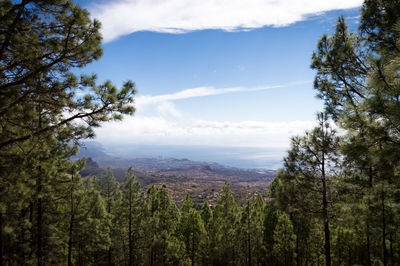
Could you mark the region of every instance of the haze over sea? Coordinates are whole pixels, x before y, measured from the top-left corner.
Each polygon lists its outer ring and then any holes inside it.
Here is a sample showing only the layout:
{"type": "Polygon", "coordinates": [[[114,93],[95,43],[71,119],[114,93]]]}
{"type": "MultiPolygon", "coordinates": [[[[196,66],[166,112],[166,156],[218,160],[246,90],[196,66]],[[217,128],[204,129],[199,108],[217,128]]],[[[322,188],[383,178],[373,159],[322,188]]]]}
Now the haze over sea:
{"type": "Polygon", "coordinates": [[[285,149],[283,148],[272,148],[268,149],[264,148],[248,147],[223,147],[201,146],[157,146],[135,145],[136,146],[124,147],[116,147],[112,150],[115,155],[126,157],[130,157],[134,155],[137,157],[154,157],[159,156],[176,158],[180,159],[184,158],[196,161],[207,161],[214,162],[235,167],[248,168],[257,168],[276,169],[282,166],[281,162],[285,149]]]}
{"type": "Polygon", "coordinates": [[[226,147],[204,146],[162,145],[125,145],[119,144],[107,145],[103,145],[97,142],[85,142],[81,149],[82,155],[89,157],[94,157],[103,152],[108,155],[115,158],[128,159],[145,157],[146,158],[161,157],[181,159],[188,159],[194,161],[214,162],[229,166],[243,168],[259,168],[276,170],[282,166],[282,158],[285,154],[286,148],[282,147],[272,147],[268,148],[264,147],[226,147]]]}

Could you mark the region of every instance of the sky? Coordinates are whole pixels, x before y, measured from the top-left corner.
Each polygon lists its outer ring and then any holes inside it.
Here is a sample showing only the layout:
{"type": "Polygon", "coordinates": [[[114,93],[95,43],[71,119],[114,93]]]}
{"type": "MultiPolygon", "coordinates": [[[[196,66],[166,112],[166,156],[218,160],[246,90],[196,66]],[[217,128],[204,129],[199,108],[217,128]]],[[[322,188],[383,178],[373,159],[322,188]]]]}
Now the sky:
{"type": "Polygon", "coordinates": [[[76,2],[87,9],[102,25],[104,55],[101,59],[79,70],[88,74],[96,72],[99,81],[110,80],[120,87],[126,79],[134,81],[138,92],[135,99],[136,111],[134,117],[127,117],[121,122],[106,123],[96,131],[96,140],[110,147],[120,144],[166,146],[182,145],[191,146],[288,148],[291,136],[300,134],[314,126],[316,113],[324,108],[322,101],[316,98],[316,92],[313,88],[314,71],[310,67],[312,54],[323,34],[332,34],[338,16],[344,15],[351,29],[357,28],[362,1],[356,0],[185,0],[127,0],[105,1],[80,0],[76,2]]]}

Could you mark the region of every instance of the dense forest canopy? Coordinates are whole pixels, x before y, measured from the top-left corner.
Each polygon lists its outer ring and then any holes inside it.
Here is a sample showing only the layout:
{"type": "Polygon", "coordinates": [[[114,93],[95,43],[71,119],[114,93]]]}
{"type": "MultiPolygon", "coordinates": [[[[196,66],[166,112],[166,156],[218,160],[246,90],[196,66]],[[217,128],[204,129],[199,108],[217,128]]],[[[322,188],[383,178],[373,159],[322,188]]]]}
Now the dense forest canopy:
{"type": "Polygon", "coordinates": [[[400,1],[366,0],[361,9],[360,25],[358,31],[350,32],[343,17],[338,18],[335,33],[322,36],[312,57],[312,67],[316,72],[314,85],[319,97],[325,102],[325,110],[317,115],[318,127],[293,138],[283,166],[271,185],[266,202],[262,195],[256,195],[242,206],[238,206],[231,192],[229,184],[225,185],[216,206],[212,209],[205,201],[201,209],[196,209],[188,195],[180,208],[173,202],[166,186],[143,189],[130,168],[123,183],[118,183],[110,170],[101,176],[81,177],[79,173],[86,160],[71,161],[70,157],[75,154],[80,140],[93,136],[93,128],[111,120],[120,120],[125,115],[133,114],[134,83],[127,81],[120,90],[108,81],[98,85],[95,76],[76,76],[70,71],[98,59],[102,53],[99,21],[89,19],[89,13],[69,0],[15,1],[3,0],[0,4],[0,265],[91,265],[351,265],[399,265],[400,257],[400,42],[400,1]],[[339,135],[334,128],[339,128],[343,133],[339,135]]]}

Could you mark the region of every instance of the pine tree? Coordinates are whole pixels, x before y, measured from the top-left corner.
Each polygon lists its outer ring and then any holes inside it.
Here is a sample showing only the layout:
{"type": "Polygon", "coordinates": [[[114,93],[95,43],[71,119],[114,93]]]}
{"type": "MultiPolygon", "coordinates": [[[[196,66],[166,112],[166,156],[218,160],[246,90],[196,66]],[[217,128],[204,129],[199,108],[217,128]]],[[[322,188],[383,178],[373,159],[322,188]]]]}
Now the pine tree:
{"type": "Polygon", "coordinates": [[[206,201],[205,201],[202,206],[201,210],[200,211],[200,215],[202,219],[205,228],[204,245],[200,251],[201,255],[201,264],[206,265],[212,264],[211,263],[212,245],[211,240],[210,238],[212,233],[213,217],[213,212],[209,205],[210,204],[206,201]]]}
{"type": "Polygon", "coordinates": [[[283,212],[278,212],[278,220],[275,228],[273,237],[274,239],[273,251],[280,265],[293,265],[294,263],[295,254],[296,236],[293,231],[293,226],[287,214],[283,212]]]}
{"type": "MultiPolygon", "coordinates": [[[[99,180],[99,188],[104,199],[106,206],[106,210],[109,215],[113,221],[117,218],[115,215],[117,210],[116,206],[117,206],[121,196],[119,186],[119,184],[115,178],[112,171],[109,167],[105,174],[99,180]]],[[[110,265],[113,260],[112,254],[115,243],[113,243],[109,248],[107,256],[107,260],[110,265]]],[[[112,226],[111,224],[109,230],[113,236],[114,235],[112,226]]]]}
{"type": "MultiPolygon", "coordinates": [[[[263,246],[265,247],[264,258],[264,263],[270,265],[274,265],[275,263],[275,257],[273,253],[274,238],[273,237],[275,229],[277,222],[277,210],[276,206],[274,206],[273,202],[266,202],[263,215],[264,215],[263,232],[263,246]]],[[[276,183],[278,179],[276,177],[273,183],[276,183]]]]}
{"type": "Polygon", "coordinates": [[[344,202],[342,206],[346,211],[356,214],[356,217],[362,219],[361,229],[355,225],[357,218],[352,221],[354,225],[352,230],[360,230],[364,236],[362,243],[367,253],[357,251],[360,262],[370,266],[375,261],[380,261],[385,265],[394,261],[395,253],[389,251],[388,242],[393,243],[393,232],[388,233],[388,228],[395,228],[394,222],[391,218],[398,210],[396,206],[399,201],[394,196],[398,190],[398,177],[396,171],[398,167],[399,155],[398,125],[400,121],[398,113],[398,94],[399,45],[398,38],[400,30],[398,25],[400,4],[396,1],[374,1],[366,0],[362,8],[359,32],[349,33],[344,18],[339,18],[335,33],[331,36],[325,36],[320,40],[317,51],[313,57],[312,67],[318,71],[315,81],[315,87],[325,103],[327,111],[333,114],[335,119],[347,132],[343,149],[345,160],[347,190],[349,194],[356,192],[353,197],[349,196],[345,200],[355,202],[350,211],[344,202]]]}
{"type": "Polygon", "coordinates": [[[184,245],[177,237],[175,233],[180,214],[167,189],[166,185],[162,185],[161,189],[159,189],[153,185],[148,189],[149,211],[149,221],[148,219],[149,226],[148,233],[149,231],[148,239],[151,239],[149,259],[151,265],[164,265],[177,263],[184,260],[184,245]]]}
{"type": "Polygon", "coordinates": [[[84,191],[80,209],[82,214],[76,232],[76,238],[75,261],[77,265],[100,264],[105,264],[108,260],[104,258],[104,254],[107,254],[111,245],[111,237],[112,217],[108,212],[106,203],[97,187],[97,185],[93,179],[89,177],[84,182],[84,191]]]}
{"type": "Polygon", "coordinates": [[[92,136],[92,126],[98,126],[100,122],[115,119],[122,119],[121,114],[132,114],[134,109],[131,105],[135,85],[131,82],[126,82],[120,92],[109,82],[99,85],[95,84],[96,76],[82,76],[78,78],[70,71],[75,67],[82,67],[91,62],[100,58],[102,51],[101,46],[100,23],[89,18],[88,12],[70,1],[27,1],[15,2],[7,0],[1,2],[0,7],[1,22],[0,45],[0,123],[3,129],[0,134],[0,148],[7,151],[16,145],[40,135],[50,132],[54,134],[67,134],[71,139],[92,136]],[[44,110],[46,114],[40,127],[38,123],[32,123],[44,110]],[[87,122],[87,125],[71,123],[78,119],[87,122]],[[89,92],[83,97],[77,94],[81,89],[89,92]]]}
{"type": "Polygon", "coordinates": [[[263,212],[264,204],[262,196],[259,194],[255,194],[245,205],[240,208],[240,221],[236,229],[237,231],[238,239],[241,247],[242,259],[242,264],[253,265],[257,265],[261,263],[262,251],[264,250],[263,243],[263,226],[264,222],[263,218],[263,212]]]}
{"type": "Polygon", "coordinates": [[[290,194],[292,198],[292,206],[299,209],[304,212],[315,215],[321,219],[324,225],[325,245],[324,243],[326,265],[331,265],[330,238],[330,222],[333,210],[333,203],[337,198],[335,186],[338,175],[337,171],[339,164],[339,158],[338,154],[339,140],[335,135],[335,131],[330,128],[326,114],[318,114],[319,126],[310,132],[307,132],[305,137],[296,137],[292,139],[292,147],[284,161],[285,166],[284,170],[279,177],[284,185],[289,188],[288,193],[292,188],[294,193],[290,194]]]}
{"type": "Polygon", "coordinates": [[[236,228],[238,220],[238,212],[239,210],[237,205],[232,194],[229,183],[225,183],[222,189],[222,193],[215,207],[213,214],[213,225],[212,231],[210,236],[214,251],[213,263],[230,263],[235,264],[237,256],[236,237],[236,228]]]}
{"type": "Polygon", "coordinates": [[[101,122],[122,119],[122,114],[132,114],[134,110],[133,106],[134,84],[129,81],[119,90],[109,82],[97,85],[95,75],[76,77],[73,73],[75,67],[82,67],[100,57],[102,53],[98,21],[90,19],[89,14],[71,1],[13,1],[5,0],[0,3],[0,111],[0,185],[0,264],[57,264],[69,263],[63,260],[69,252],[70,263],[72,259],[73,243],[70,242],[71,252],[66,251],[68,231],[64,231],[64,215],[76,211],[67,210],[71,203],[75,202],[76,198],[65,192],[69,183],[68,160],[77,150],[68,146],[72,143],[76,144],[81,138],[93,137],[93,127],[100,126],[101,122]],[[84,90],[86,95],[80,96],[84,90]]]}
{"type": "Polygon", "coordinates": [[[185,243],[186,256],[190,258],[191,265],[195,265],[198,260],[200,249],[205,248],[205,240],[206,234],[202,218],[197,210],[193,208],[193,203],[191,198],[189,194],[187,194],[182,206],[181,211],[180,219],[179,223],[177,227],[177,233],[180,237],[181,241],[185,243]]]}
{"type": "Polygon", "coordinates": [[[82,214],[82,210],[81,205],[83,197],[84,188],[78,171],[83,168],[84,164],[87,163],[83,160],[72,164],[68,171],[70,175],[70,185],[68,189],[69,195],[68,202],[69,208],[68,223],[68,247],[67,262],[68,266],[73,265],[73,251],[75,243],[75,233],[77,225],[79,221],[84,214],[82,214]]]}
{"type": "MultiPolygon", "coordinates": [[[[121,243],[120,247],[115,247],[116,251],[121,250],[123,251],[120,257],[126,258],[124,263],[130,265],[143,264],[145,250],[143,246],[143,240],[144,234],[143,229],[143,224],[146,218],[144,192],[132,169],[133,168],[128,168],[124,182],[122,185],[122,197],[116,219],[117,221],[115,225],[118,229],[118,237],[115,241],[115,243],[121,243]]],[[[121,262],[117,264],[122,264],[122,260],[121,262]]]]}

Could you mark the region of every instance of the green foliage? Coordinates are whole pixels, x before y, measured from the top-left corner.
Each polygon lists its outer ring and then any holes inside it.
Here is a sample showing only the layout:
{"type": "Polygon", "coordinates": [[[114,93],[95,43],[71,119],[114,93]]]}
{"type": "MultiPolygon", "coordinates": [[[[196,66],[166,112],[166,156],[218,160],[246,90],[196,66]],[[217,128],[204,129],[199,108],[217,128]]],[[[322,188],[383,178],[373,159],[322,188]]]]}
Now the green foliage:
{"type": "Polygon", "coordinates": [[[99,126],[102,122],[122,119],[121,114],[132,114],[134,110],[133,106],[134,84],[128,80],[120,91],[109,82],[96,86],[96,75],[76,77],[72,72],[74,67],[82,67],[102,56],[101,37],[99,31],[100,23],[89,18],[89,14],[71,1],[14,1],[4,0],[0,5],[0,178],[0,264],[71,264],[78,249],[80,264],[95,263],[96,252],[102,253],[102,249],[109,244],[107,231],[110,227],[102,206],[103,199],[98,193],[84,192],[88,187],[82,186],[81,178],[77,173],[82,166],[82,162],[71,163],[68,159],[78,151],[70,143],[77,143],[80,139],[93,136],[93,127],[99,126]],[[85,248],[79,239],[82,231],[92,234],[84,236],[87,244],[91,243],[86,251],[91,253],[81,254],[85,248]],[[95,203],[90,211],[85,209],[90,202],[95,203]],[[86,193],[94,198],[85,199],[86,193]]]}
{"type": "Polygon", "coordinates": [[[112,226],[113,230],[112,239],[112,250],[114,251],[113,262],[116,264],[121,264],[134,265],[143,264],[147,259],[146,253],[148,250],[144,247],[146,246],[145,235],[147,208],[145,194],[131,167],[127,172],[125,179],[121,187],[121,199],[117,201],[115,213],[115,219],[112,226]]]}
{"type": "Polygon", "coordinates": [[[149,203],[149,213],[147,234],[146,238],[150,240],[150,257],[149,261],[151,265],[171,263],[184,256],[184,248],[180,246],[184,245],[177,237],[175,233],[179,218],[180,212],[173,201],[165,184],[159,189],[153,185],[148,190],[147,195],[149,203]]]}
{"type": "MultiPolygon", "coordinates": [[[[398,254],[396,247],[399,239],[395,237],[398,233],[397,213],[399,213],[399,178],[397,169],[399,164],[399,90],[399,33],[400,5],[398,1],[366,0],[362,8],[359,32],[349,32],[344,18],[339,18],[335,33],[331,36],[322,36],[312,59],[312,66],[317,72],[314,84],[319,96],[324,100],[326,111],[342,129],[343,140],[332,146],[331,153],[342,159],[327,169],[338,171],[325,180],[327,188],[334,188],[327,191],[327,215],[324,219],[325,225],[328,217],[334,217],[324,229],[332,229],[333,263],[349,265],[355,264],[370,265],[375,264],[396,265],[398,254]]],[[[305,173],[309,173],[311,163],[304,164],[304,157],[293,146],[285,162],[285,167],[272,187],[272,193],[281,208],[291,214],[294,220],[311,211],[321,213],[308,202],[320,202],[320,197],[309,189],[315,187],[319,193],[324,190],[301,181],[305,173]],[[310,199],[299,192],[310,190],[310,199]]],[[[309,235],[318,232],[318,224],[310,225],[309,235]]],[[[312,143],[307,143],[302,149],[316,152],[312,143]]],[[[325,243],[332,238],[325,235],[325,243]]],[[[301,139],[294,140],[301,145],[301,139]]],[[[319,184],[325,183],[322,177],[319,184]]],[[[298,225],[294,224],[296,233],[298,225]]]]}
{"type": "Polygon", "coordinates": [[[73,249],[71,255],[71,263],[82,264],[94,264],[99,263],[104,256],[102,255],[106,253],[111,243],[110,235],[111,236],[110,228],[112,220],[106,208],[106,203],[98,190],[92,180],[85,180],[78,185],[83,186],[83,189],[78,198],[75,207],[75,212],[73,219],[71,219],[73,232],[71,242],[73,249]]]}
{"type": "Polygon", "coordinates": [[[264,202],[262,196],[259,194],[255,194],[239,211],[239,218],[238,225],[236,229],[236,235],[238,242],[242,244],[238,250],[238,259],[240,262],[240,264],[245,264],[249,265],[258,264],[262,263],[265,249],[263,243],[263,229],[264,215],[263,217],[264,202]]]}
{"type": "Polygon", "coordinates": [[[197,264],[196,261],[199,261],[200,254],[200,250],[203,249],[206,242],[206,234],[204,224],[199,212],[193,208],[193,204],[192,200],[188,194],[183,204],[181,210],[180,220],[177,227],[177,234],[181,240],[185,245],[186,255],[190,260],[192,265],[197,264]]]}
{"type": "Polygon", "coordinates": [[[278,220],[274,231],[273,238],[274,239],[273,252],[276,257],[278,262],[282,265],[293,265],[294,261],[295,254],[296,236],[293,231],[293,226],[287,214],[283,212],[278,212],[278,220]]]}
{"type": "Polygon", "coordinates": [[[127,81],[119,92],[109,81],[96,86],[96,75],[76,77],[70,70],[75,67],[82,67],[91,62],[100,58],[102,54],[101,44],[100,23],[95,20],[91,20],[87,11],[82,9],[71,1],[24,1],[18,2],[6,0],[0,4],[1,24],[0,47],[0,122],[2,130],[0,132],[0,148],[9,150],[14,146],[46,133],[56,135],[61,138],[76,139],[93,136],[93,127],[99,126],[101,122],[117,119],[121,119],[121,114],[130,114],[134,112],[132,96],[135,92],[133,82],[127,81]],[[81,123],[74,123],[78,119],[81,123]]]}
{"type": "Polygon", "coordinates": [[[204,228],[205,228],[203,241],[204,245],[200,251],[201,255],[201,263],[199,264],[207,265],[211,264],[212,260],[212,242],[211,235],[213,227],[213,212],[209,205],[207,201],[205,201],[200,211],[200,215],[203,222],[204,228]]]}
{"type": "Polygon", "coordinates": [[[214,254],[213,263],[235,263],[235,257],[237,251],[236,238],[236,225],[238,221],[238,207],[235,201],[228,183],[225,183],[222,189],[222,193],[213,212],[213,220],[212,227],[210,237],[214,254]]]}
{"type": "Polygon", "coordinates": [[[324,246],[325,250],[326,265],[331,265],[330,242],[330,228],[331,218],[335,213],[334,203],[337,202],[337,191],[336,182],[339,176],[338,169],[340,163],[338,154],[339,138],[335,135],[335,131],[329,125],[326,114],[322,113],[318,115],[319,125],[310,132],[306,132],[305,137],[296,137],[292,138],[292,148],[288,151],[288,155],[284,160],[285,169],[279,175],[281,190],[286,196],[289,213],[300,213],[309,214],[319,218],[324,225],[325,242],[324,246]]]}

